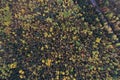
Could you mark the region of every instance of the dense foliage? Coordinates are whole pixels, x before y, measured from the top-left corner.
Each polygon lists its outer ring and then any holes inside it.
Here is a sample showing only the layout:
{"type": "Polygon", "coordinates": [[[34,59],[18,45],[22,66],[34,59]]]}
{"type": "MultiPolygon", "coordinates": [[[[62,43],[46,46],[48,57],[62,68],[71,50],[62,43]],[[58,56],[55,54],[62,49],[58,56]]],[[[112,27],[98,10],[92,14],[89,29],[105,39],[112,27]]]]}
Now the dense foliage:
{"type": "MultiPolygon", "coordinates": [[[[57,80],[120,80],[120,51],[114,43],[118,39],[115,34],[111,39],[108,35],[111,30],[109,30],[105,22],[100,19],[100,15],[95,10],[91,3],[86,0],[81,0],[81,3],[78,5],[71,0],[1,0],[0,3],[0,80],[57,80]]],[[[119,22],[119,17],[110,11],[106,4],[99,4],[102,11],[104,11],[104,15],[108,18],[109,22],[119,22]]],[[[117,26],[117,24],[114,23],[115,26],[117,26]]]]}

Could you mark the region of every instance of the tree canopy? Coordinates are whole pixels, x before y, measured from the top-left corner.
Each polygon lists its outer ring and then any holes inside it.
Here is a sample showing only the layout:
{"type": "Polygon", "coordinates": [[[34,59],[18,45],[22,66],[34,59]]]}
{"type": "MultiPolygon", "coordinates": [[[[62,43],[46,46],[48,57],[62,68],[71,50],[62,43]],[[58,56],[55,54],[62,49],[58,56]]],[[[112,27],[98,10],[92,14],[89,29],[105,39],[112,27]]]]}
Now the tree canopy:
{"type": "Polygon", "coordinates": [[[110,6],[109,0],[103,0],[107,2],[103,2],[102,0],[96,0],[97,4],[98,4],[99,8],[102,12],[102,15],[96,11],[96,7],[91,4],[90,0],[81,0],[77,1],[73,0],[1,0],[0,3],[0,80],[7,80],[120,80],[120,51],[118,47],[120,46],[119,39],[119,33],[118,33],[120,25],[120,21],[119,14],[114,11],[110,6]],[[109,21],[107,22],[102,19],[103,14],[107,19],[109,21]],[[108,22],[111,24],[114,26],[108,27],[108,22]]]}

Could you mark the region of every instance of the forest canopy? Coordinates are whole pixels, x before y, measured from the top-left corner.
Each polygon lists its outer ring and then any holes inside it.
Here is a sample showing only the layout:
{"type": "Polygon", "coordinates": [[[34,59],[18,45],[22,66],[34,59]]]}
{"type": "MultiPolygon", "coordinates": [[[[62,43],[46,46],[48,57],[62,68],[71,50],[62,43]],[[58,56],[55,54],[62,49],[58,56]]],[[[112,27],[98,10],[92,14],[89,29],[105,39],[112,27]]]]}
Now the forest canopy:
{"type": "Polygon", "coordinates": [[[119,80],[120,78],[120,49],[119,51],[120,45],[120,18],[117,5],[114,0],[95,0],[97,4],[97,7],[92,4],[89,0],[0,0],[0,80],[119,80]],[[114,1],[114,8],[110,1],[114,1]]]}

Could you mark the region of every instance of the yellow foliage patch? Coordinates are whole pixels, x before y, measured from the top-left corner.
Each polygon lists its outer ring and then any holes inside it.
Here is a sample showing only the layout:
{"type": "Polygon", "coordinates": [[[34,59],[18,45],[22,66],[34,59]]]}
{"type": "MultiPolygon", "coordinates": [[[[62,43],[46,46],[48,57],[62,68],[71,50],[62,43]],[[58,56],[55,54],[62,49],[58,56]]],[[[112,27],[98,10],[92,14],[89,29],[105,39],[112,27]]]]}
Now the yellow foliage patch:
{"type": "Polygon", "coordinates": [[[46,63],[45,63],[49,68],[51,66],[52,62],[52,60],[51,59],[47,59],[46,63]]]}
{"type": "Polygon", "coordinates": [[[19,74],[24,74],[25,72],[23,70],[19,70],[19,74]]]}
{"type": "Polygon", "coordinates": [[[96,38],[96,41],[94,42],[100,43],[101,39],[102,38],[96,38]]]}
{"type": "Polygon", "coordinates": [[[17,67],[17,63],[15,61],[14,63],[12,63],[8,66],[12,69],[17,67]]]}

